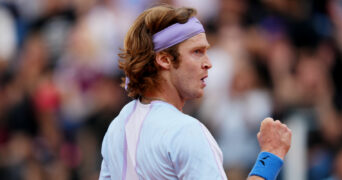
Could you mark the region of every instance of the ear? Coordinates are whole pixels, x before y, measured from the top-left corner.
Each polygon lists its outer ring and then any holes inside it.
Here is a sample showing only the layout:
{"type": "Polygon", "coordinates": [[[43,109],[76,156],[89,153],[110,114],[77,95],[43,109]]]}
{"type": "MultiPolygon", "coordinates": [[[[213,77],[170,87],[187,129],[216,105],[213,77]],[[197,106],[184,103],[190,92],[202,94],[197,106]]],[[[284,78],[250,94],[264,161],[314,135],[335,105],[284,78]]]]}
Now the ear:
{"type": "Polygon", "coordinates": [[[163,69],[170,69],[171,65],[172,65],[172,61],[173,57],[169,54],[165,52],[159,52],[156,54],[156,58],[155,60],[158,65],[163,69]]]}

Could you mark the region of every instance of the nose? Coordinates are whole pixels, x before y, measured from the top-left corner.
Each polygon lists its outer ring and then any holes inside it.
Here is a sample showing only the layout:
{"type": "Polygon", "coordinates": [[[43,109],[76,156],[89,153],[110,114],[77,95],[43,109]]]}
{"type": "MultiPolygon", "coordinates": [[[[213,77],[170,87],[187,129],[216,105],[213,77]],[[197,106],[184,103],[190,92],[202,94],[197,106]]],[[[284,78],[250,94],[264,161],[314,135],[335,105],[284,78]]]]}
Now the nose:
{"type": "Polygon", "coordinates": [[[206,55],[204,62],[203,61],[202,67],[203,69],[207,69],[207,70],[211,68],[212,66],[211,62],[208,56],[206,55]]]}

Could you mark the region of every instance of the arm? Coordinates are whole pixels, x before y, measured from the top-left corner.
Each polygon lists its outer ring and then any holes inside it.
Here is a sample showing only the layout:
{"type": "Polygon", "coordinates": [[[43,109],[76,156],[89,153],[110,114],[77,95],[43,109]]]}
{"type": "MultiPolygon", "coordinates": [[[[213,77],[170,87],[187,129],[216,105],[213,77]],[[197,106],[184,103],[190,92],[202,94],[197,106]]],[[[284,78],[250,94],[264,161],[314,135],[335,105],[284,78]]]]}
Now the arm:
{"type": "MultiPolygon", "coordinates": [[[[264,159],[260,159],[260,155],[251,173],[252,174],[259,174],[265,175],[267,171],[274,175],[270,177],[276,176],[282,165],[282,161],[289,150],[291,143],[291,138],[292,134],[290,129],[284,124],[283,124],[278,120],[275,121],[271,118],[266,118],[261,124],[260,131],[257,136],[262,152],[273,153],[269,156],[274,158],[264,159]],[[260,161],[264,161],[261,164],[260,161]]],[[[249,177],[248,176],[248,180],[263,180],[264,178],[254,175],[249,177]]]]}
{"type": "Polygon", "coordinates": [[[258,176],[249,176],[247,180],[263,180],[265,179],[258,176]]]}

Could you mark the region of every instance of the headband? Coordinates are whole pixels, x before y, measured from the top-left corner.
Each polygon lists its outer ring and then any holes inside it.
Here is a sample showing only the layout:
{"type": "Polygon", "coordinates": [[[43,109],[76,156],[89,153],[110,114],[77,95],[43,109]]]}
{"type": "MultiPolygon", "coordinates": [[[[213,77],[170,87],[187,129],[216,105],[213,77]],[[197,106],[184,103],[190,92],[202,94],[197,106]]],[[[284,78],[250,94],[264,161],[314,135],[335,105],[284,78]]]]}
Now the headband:
{"type": "Polygon", "coordinates": [[[203,27],[202,25],[197,18],[193,17],[183,24],[179,23],[176,23],[154,34],[152,38],[153,39],[154,47],[154,51],[157,52],[163,50],[186,40],[200,33],[205,32],[203,27]]]}

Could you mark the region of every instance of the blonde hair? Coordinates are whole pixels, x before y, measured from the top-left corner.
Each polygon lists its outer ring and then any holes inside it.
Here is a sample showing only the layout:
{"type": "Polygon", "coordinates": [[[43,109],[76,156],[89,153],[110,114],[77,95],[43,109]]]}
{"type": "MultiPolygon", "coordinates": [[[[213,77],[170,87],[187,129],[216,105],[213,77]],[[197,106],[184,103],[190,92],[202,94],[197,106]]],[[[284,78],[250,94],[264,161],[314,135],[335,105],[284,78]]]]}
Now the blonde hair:
{"type": "MultiPolygon", "coordinates": [[[[185,23],[190,18],[196,14],[196,10],[192,8],[176,8],[166,5],[161,5],[146,10],[137,18],[128,31],[125,37],[124,44],[124,48],[119,55],[121,59],[119,62],[119,66],[124,72],[129,79],[129,83],[127,85],[128,96],[129,96],[135,99],[143,95],[150,89],[157,88],[161,80],[158,75],[159,71],[159,67],[155,61],[156,52],[154,51],[154,47],[152,39],[152,35],[175,23],[185,23]]],[[[173,56],[173,65],[177,68],[179,64],[178,55],[178,45],[175,45],[163,51],[173,56]]],[[[121,86],[125,87],[125,77],[121,86]]]]}

